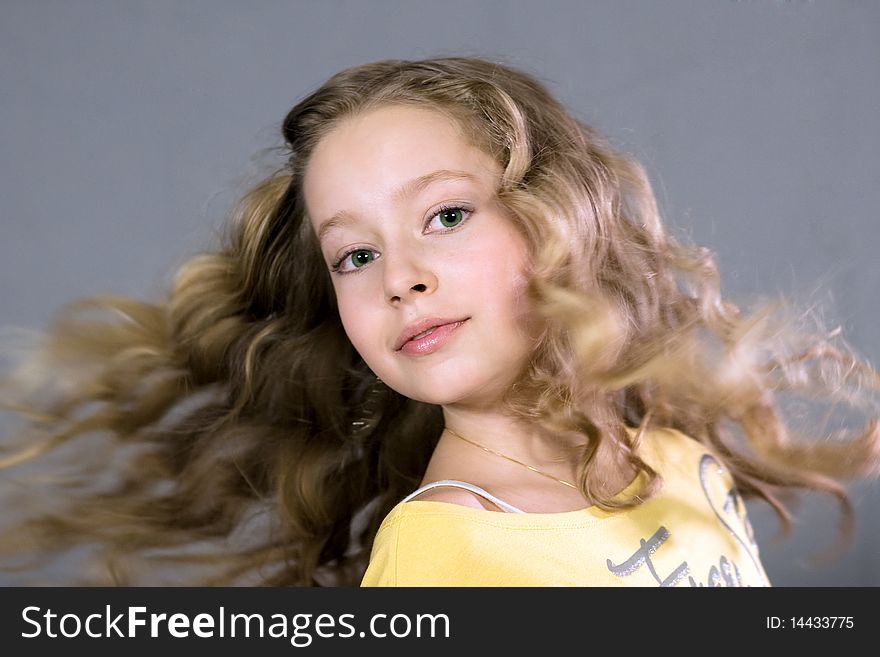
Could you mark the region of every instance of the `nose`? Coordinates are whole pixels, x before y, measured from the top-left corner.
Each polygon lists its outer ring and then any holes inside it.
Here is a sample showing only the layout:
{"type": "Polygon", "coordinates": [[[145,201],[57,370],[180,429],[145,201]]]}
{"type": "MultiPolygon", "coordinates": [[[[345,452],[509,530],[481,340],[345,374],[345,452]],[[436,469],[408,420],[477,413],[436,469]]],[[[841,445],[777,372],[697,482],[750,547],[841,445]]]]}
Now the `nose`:
{"type": "Polygon", "coordinates": [[[430,268],[419,262],[419,258],[402,254],[392,255],[386,254],[385,260],[384,279],[386,299],[393,305],[397,305],[419,295],[429,294],[437,288],[437,276],[430,268]]]}

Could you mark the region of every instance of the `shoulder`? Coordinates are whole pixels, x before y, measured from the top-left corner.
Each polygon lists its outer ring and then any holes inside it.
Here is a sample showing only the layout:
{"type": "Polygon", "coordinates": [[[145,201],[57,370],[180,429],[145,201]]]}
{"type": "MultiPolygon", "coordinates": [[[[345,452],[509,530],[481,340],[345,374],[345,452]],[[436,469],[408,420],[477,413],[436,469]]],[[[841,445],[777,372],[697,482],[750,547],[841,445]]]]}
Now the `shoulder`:
{"type": "Polygon", "coordinates": [[[643,442],[639,453],[654,467],[664,470],[670,467],[686,468],[690,470],[695,462],[699,462],[701,456],[707,453],[714,454],[713,450],[695,438],[677,429],[669,427],[650,429],[643,442]]]}
{"type": "MultiPolygon", "coordinates": [[[[368,567],[360,586],[389,586],[460,585],[481,572],[481,565],[487,562],[488,557],[482,536],[483,526],[469,514],[456,513],[453,505],[481,507],[479,501],[467,498],[468,490],[459,490],[465,497],[455,497],[451,504],[425,505],[398,504],[383,521],[374,539],[368,567]]],[[[438,489],[432,489],[423,494],[435,493],[437,498],[429,501],[449,502],[451,498],[446,496],[442,500],[438,489]]]]}
{"type": "Polygon", "coordinates": [[[676,429],[664,427],[655,431],[647,443],[643,459],[659,472],[666,482],[676,481],[683,485],[695,486],[708,495],[709,489],[718,489],[718,494],[729,492],[734,486],[734,481],[729,463],[718,452],[714,447],[676,429]]]}
{"type": "Polygon", "coordinates": [[[494,504],[469,490],[461,488],[449,486],[439,486],[425,491],[414,497],[409,501],[427,501],[442,502],[466,507],[496,511],[499,509],[494,504]]]}

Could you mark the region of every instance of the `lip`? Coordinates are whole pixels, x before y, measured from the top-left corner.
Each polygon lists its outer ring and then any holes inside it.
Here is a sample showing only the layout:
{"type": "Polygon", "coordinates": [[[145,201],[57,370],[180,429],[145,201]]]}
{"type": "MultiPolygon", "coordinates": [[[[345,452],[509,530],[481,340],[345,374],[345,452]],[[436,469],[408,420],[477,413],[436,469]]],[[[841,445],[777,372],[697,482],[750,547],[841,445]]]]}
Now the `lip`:
{"type": "Polygon", "coordinates": [[[397,339],[394,349],[399,352],[403,350],[409,353],[429,353],[444,344],[447,337],[469,319],[468,317],[462,318],[445,318],[429,317],[414,322],[406,327],[397,339]],[[429,334],[415,341],[411,338],[429,329],[436,329],[429,334]]]}

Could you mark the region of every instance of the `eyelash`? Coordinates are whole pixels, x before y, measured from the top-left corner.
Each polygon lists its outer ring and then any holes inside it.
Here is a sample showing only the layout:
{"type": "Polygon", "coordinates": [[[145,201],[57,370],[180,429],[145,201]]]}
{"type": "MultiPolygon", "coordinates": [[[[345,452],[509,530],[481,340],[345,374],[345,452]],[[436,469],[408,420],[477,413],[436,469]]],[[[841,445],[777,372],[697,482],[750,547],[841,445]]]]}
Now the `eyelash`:
{"type": "MultiPolygon", "coordinates": [[[[440,231],[447,233],[454,232],[468,222],[474,210],[460,205],[451,204],[442,206],[431,216],[426,225],[430,224],[437,216],[446,212],[453,210],[461,210],[464,215],[462,222],[456,226],[440,231]]],[[[357,273],[366,268],[366,266],[354,269],[350,271],[342,271],[339,267],[353,254],[360,251],[369,251],[369,249],[359,248],[355,248],[348,251],[344,254],[335,262],[331,266],[331,272],[344,275],[357,273]]]]}

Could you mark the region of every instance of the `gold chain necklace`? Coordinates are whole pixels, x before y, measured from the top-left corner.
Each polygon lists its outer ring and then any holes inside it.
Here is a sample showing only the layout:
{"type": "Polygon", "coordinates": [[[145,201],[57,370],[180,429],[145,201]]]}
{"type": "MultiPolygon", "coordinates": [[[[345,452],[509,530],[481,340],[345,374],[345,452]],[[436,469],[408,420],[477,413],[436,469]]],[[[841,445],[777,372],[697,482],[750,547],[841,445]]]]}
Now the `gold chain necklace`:
{"type": "Polygon", "coordinates": [[[465,441],[486,451],[523,466],[536,473],[552,479],[556,481],[572,488],[577,489],[575,485],[563,480],[557,478],[549,474],[543,472],[529,465],[515,459],[485,447],[473,441],[462,436],[448,427],[444,428],[452,434],[465,441]]]}

